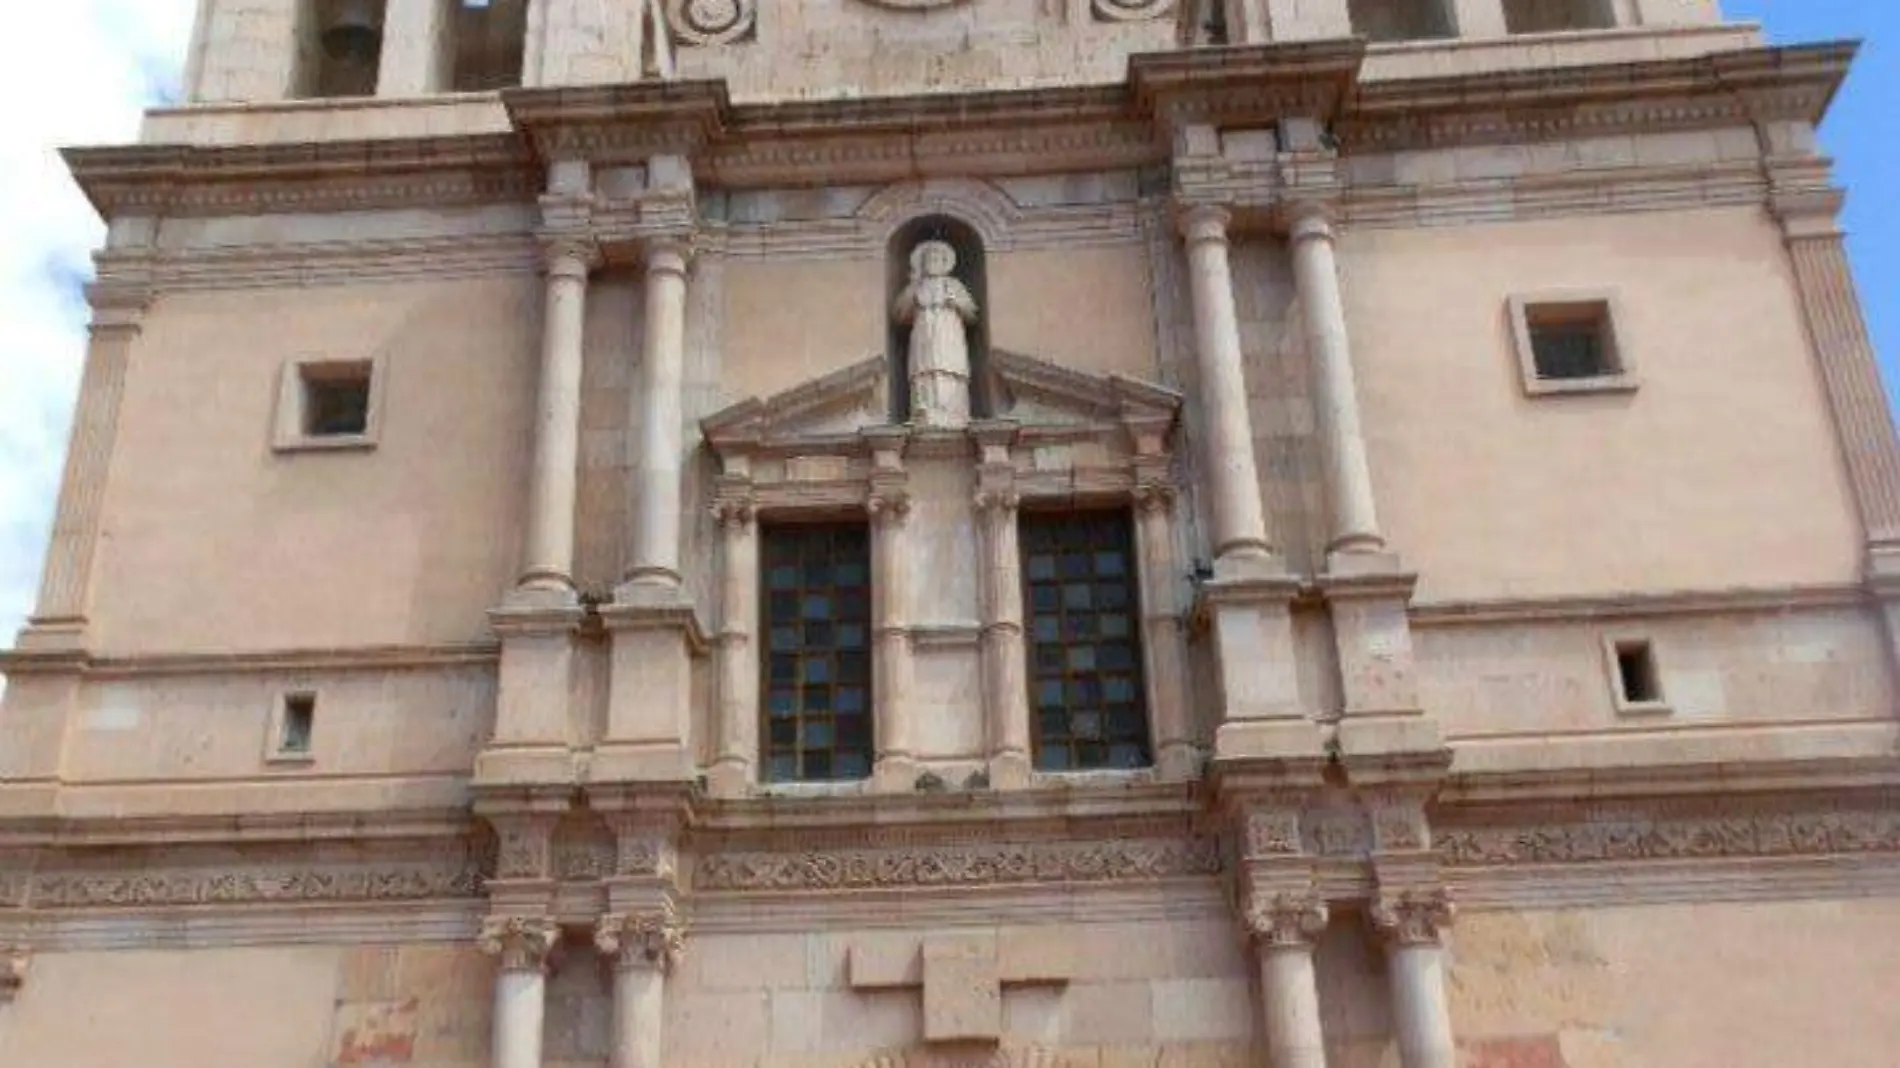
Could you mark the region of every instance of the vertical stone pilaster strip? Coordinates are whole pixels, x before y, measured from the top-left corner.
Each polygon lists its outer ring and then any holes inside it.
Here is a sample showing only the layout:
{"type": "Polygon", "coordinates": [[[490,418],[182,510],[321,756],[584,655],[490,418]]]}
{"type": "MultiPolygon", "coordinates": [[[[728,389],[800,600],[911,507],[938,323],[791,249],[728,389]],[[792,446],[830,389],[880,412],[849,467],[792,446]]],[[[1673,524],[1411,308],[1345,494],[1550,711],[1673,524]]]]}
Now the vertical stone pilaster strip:
{"type": "Polygon", "coordinates": [[[758,628],[759,538],[753,507],[749,501],[726,501],[714,508],[721,534],[721,619],[716,652],[719,712],[717,757],[708,778],[715,797],[743,797],[752,783],[759,750],[759,669],[753,636],[758,628]]]}
{"type": "Polygon", "coordinates": [[[984,557],[981,645],[984,705],[987,712],[987,755],[991,787],[1001,789],[1027,786],[1031,776],[1030,733],[1018,515],[1019,499],[1012,485],[981,489],[975,499],[984,557]]]}
{"type": "MultiPolygon", "coordinates": [[[[93,310],[89,342],[36,613],[28,630],[61,633],[64,641],[83,644],[101,518],[131,354],[152,296],[149,281],[149,259],[141,254],[104,254],[100,261],[100,280],[87,291],[93,310]]],[[[35,644],[29,636],[23,636],[22,646],[35,644]]]]}
{"type": "Polygon", "coordinates": [[[1141,584],[1142,636],[1155,766],[1164,781],[1188,781],[1199,772],[1200,754],[1192,736],[1187,697],[1186,639],[1175,579],[1181,570],[1175,555],[1176,496],[1171,485],[1138,485],[1135,497],[1136,538],[1141,584]]]}
{"type": "Polygon", "coordinates": [[[1812,227],[1795,218],[1784,218],[1788,247],[1813,352],[1820,369],[1868,542],[1874,547],[1900,547],[1900,448],[1841,233],[1831,225],[1812,227]]]}
{"type": "Polygon", "coordinates": [[[913,689],[912,602],[910,588],[913,565],[907,550],[907,526],[912,505],[903,458],[908,432],[900,428],[881,428],[865,432],[873,457],[866,507],[871,530],[874,653],[873,678],[875,763],[872,779],[875,790],[905,792],[915,786],[916,768],[910,720],[913,689]]]}

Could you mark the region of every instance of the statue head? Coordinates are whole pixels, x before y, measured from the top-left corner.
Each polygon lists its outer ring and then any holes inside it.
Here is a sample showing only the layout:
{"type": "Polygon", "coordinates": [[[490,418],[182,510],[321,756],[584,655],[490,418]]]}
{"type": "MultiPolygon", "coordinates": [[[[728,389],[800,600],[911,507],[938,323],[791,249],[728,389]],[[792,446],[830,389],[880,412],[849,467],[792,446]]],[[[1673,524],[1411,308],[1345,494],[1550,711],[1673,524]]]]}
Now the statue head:
{"type": "Polygon", "coordinates": [[[957,258],[954,248],[948,243],[937,240],[928,240],[919,243],[911,252],[910,262],[913,278],[948,277],[956,266],[957,258]]]}

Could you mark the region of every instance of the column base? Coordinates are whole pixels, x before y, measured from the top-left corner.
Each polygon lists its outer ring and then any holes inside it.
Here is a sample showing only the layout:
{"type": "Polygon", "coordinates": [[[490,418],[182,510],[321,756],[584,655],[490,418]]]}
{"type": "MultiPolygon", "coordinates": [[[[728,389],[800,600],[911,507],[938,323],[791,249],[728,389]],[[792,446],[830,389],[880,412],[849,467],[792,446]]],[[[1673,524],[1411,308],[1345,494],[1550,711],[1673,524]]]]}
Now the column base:
{"type": "Polygon", "coordinates": [[[872,792],[885,793],[907,793],[915,791],[920,766],[908,755],[881,756],[876,762],[870,782],[872,792]]]}
{"type": "Polygon", "coordinates": [[[692,781],[698,774],[690,743],[689,715],[692,698],[692,658],[706,653],[706,640],[692,604],[682,601],[677,591],[665,591],[664,599],[652,602],[622,599],[640,592],[625,585],[616,591],[616,602],[599,610],[611,638],[608,719],[604,737],[596,746],[589,765],[590,783],[692,781]]]}
{"type": "Polygon", "coordinates": [[[1008,752],[995,755],[988,760],[987,771],[990,790],[1019,790],[1028,788],[1033,782],[1034,768],[1028,755],[1020,752],[1008,752]]]}
{"type": "Polygon", "coordinates": [[[749,796],[754,786],[754,771],[750,764],[737,761],[723,761],[715,764],[706,771],[707,792],[711,797],[721,799],[735,799],[749,796]]]}

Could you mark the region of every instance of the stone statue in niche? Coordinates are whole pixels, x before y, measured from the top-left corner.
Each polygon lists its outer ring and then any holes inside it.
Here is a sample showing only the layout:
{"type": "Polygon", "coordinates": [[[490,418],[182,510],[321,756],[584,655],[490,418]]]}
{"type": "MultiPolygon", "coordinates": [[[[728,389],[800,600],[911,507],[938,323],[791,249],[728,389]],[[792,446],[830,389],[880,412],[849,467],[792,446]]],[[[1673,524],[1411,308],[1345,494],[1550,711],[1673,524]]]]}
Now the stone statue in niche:
{"type": "Polygon", "coordinates": [[[966,426],[970,417],[970,384],[971,368],[966,326],[976,322],[980,312],[968,288],[952,274],[958,261],[953,246],[937,239],[920,242],[909,255],[910,278],[895,300],[894,313],[898,321],[911,327],[908,349],[911,421],[918,425],[952,427],[966,426]]]}

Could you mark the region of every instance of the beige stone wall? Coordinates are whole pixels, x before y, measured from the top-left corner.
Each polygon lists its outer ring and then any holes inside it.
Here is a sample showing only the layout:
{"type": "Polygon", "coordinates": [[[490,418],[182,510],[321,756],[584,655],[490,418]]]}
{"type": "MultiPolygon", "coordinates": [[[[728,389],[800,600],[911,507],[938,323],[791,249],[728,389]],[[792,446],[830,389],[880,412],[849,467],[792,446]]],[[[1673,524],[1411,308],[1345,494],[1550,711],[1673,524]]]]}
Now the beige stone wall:
{"type": "Polygon", "coordinates": [[[466,642],[485,635],[485,612],[506,588],[516,566],[541,290],[532,276],[457,281],[274,288],[167,294],[152,312],[131,360],[108,491],[95,585],[98,646],[114,654],[466,642]],[[373,451],[273,453],[271,431],[284,362],[307,357],[380,359],[385,375],[381,440],[373,451]]]}
{"type": "Polygon", "coordinates": [[[1353,230],[1343,242],[1342,268],[1374,483],[1390,541],[1421,574],[1420,601],[1853,582],[1858,576],[1859,535],[1849,489],[1777,229],[1760,209],[1733,208],[1439,229],[1353,230]],[[1617,336],[1642,386],[1630,395],[1529,398],[1523,391],[1504,306],[1509,295],[1572,287],[1616,290],[1622,302],[1617,336]]]}
{"type": "Polygon", "coordinates": [[[40,954],[33,962],[31,995],[0,1009],[0,1063],[71,1068],[238,1068],[250,1065],[406,1064],[418,1068],[475,1068],[486,1063],[493,965],[470,944],[386,946],[282,946],[187,950],[128,950],[40,954]]]}

